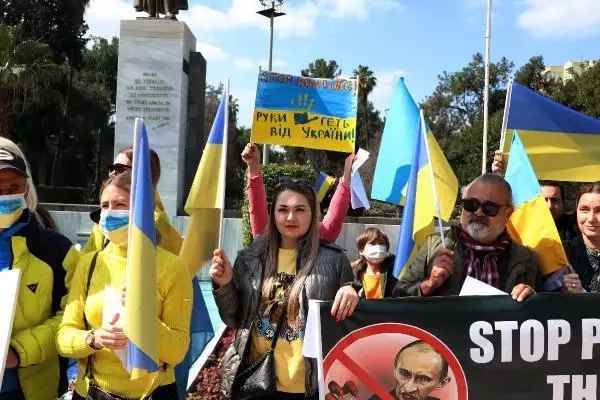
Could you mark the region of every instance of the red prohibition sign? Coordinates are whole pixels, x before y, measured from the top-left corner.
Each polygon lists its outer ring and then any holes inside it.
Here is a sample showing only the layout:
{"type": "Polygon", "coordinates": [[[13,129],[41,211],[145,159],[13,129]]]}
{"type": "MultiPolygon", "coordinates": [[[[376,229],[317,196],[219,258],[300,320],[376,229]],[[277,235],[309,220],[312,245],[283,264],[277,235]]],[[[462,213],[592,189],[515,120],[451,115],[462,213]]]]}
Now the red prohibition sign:
{"type": "Polygon", "coordinates": [[[454,354],[440,339],[428,332],[415,326],[398,323],[382,323],[368,326],[354,331],[342,338],[331,350],[324,359],[323,365],[325,378],[328,374],[330,369],[335,361],[338,361],[362,380],[364,384],[382,399],[392,399],[392,396],[373,378],[361,367],[353,360],[349,357],[345,350],[350,346],[361,339],[381,334],[398,334],[407,335],[423,341],[429,344],[437,350],[445,359],[454,376],[456,383],[458,400],[468,400],[468,389],[466,377],[462,368],[458,360],[454,354]]]}

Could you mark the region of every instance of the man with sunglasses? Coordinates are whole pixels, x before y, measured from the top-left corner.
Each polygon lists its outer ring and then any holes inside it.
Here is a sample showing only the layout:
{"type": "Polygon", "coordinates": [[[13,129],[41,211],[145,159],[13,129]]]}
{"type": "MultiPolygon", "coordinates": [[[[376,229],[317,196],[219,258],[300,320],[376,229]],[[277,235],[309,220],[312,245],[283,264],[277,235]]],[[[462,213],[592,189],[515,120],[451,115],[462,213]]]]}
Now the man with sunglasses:
{"type": "Polygon", "coordinates": [[[439,234],[431,235],[396,285],[393,296],[433,296],[458,295],[466,276],[470,276],[511,294],[514,299],[520,302],[535,292],[534,289],[540,280],[539,261],[537,254],[533,250],[512,241],[506,230],[506,225],[513,211],[512,191],[510,185],[500,175],[487,173],[477,178],[463,190],[462,209],[459,224],[452,226],[445,236],[445,246],[443,248],[439,234]]]}

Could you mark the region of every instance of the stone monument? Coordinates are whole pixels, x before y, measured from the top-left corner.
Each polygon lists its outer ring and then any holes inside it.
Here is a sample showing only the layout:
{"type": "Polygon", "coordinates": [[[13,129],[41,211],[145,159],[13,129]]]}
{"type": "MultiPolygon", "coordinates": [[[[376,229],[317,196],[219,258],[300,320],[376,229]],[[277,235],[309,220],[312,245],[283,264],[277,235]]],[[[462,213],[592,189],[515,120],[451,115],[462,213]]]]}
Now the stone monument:
{"type": "MultiPolygon", "coordinates": [[[[188,121],[188,109],[194,118],[194,125],[203,117],[204,99],[204,80],[206,64],[201,55],[192,56],[196,47],[196,39],[184,22],[168,19],[144,18],[142,19],[121,21],[117,87],[115,142],[115,150],[131,145],[133,138],[134,121],[136,117],[143,118],[146,124],[151,147],[156,150],[160,158],[162,170],[158,189],[169,214],[172,217],[182,210],[191,182],[185,182],[185,166],[187,160],[188,168],[196,168],[190,159],[199,159],[200,154],[186,154],[185,149],[197,135],[198,126],[190,127],[188,121]],[[190,88],[190,59],[196,60],[196,67],[200,69],[200,78],[192,79],[199,83],[195,88],[190,88]],[[191,105],[188,101],[189,90],[200,91],[202,99],[193,99],[191,105]]],[[[198,130],[202,131],[202,122],[198,130]]]]}

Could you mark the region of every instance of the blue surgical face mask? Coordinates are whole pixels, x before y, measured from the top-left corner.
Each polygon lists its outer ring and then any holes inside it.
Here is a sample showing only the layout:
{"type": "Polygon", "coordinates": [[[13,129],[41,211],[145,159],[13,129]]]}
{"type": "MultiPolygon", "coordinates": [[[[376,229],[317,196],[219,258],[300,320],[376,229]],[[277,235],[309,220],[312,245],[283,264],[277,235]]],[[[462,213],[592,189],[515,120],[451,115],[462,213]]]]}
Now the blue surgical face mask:
{"type": "Polygon", "coordinates": [[[112,242],[119,246],[121,246],[127,243],[128,236],[129,214],[129,210],[103,210],[100,216],[99,227],[107,238],[112,242]]]}
{"type": "Polygon", "coordinates": [[[0,229],[4,229],[9,227],[13,225],[22,215],[23,211],[27,207],[24,193],[21,194],[5,195],[0,196],[0,229]]]}

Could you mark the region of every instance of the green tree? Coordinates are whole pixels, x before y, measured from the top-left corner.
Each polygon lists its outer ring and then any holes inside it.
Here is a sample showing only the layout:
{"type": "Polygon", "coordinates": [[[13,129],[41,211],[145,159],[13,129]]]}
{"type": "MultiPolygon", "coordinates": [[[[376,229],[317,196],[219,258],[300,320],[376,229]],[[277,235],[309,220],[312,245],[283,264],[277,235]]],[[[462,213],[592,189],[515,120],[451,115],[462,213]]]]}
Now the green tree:
{"type": "Polygon", "coordinates": [[[342,72],[339,66],[335,60],[326,61],[325,59],[320,58],[309,64],[308,68],[301,71],[301,75],[305,77],[321,78],[334,79],[340,76],[342,72]]]}
{"type": "MultiPolygon", "coordinates": [[[[484,60],[482,54],[476,53],[470,63],[460,71],[451,73],[444,71],[438,78],[439,82],[433,94],[427,98],[422,106],[425,113],[432,123],[432,128],[439,140],[442,147],[457,134],[474,124],[476,120],[482,116],[484,101],[484,60]]],[[[499,62],[490,64],[490,78],[489,115],[493,114],[504,107],[507,83],[514,64],[503,57],[499,62]]]]}
{"type": "Polygon", "coordinates": [[[49,45],[55,62],[60,64],[66,61],[76,68],[80,68],[82,61],[82,51],[87,41],[85,37],[87,26],[84,22],[84,12],[90,1],[86,0],[5,0],[0,3],[0,23],[15,26],[20,26],[24,38],[40,41],[49,45]]]}
{"type": "Polygon", "coordinates": [[[376,86],[377,79],[374,75],[373,71],[370,70],[368,66],[360,65],[353,71],[353,77],[358,79],[358,94],[359,114],[361,117],[360,122],[360,126],[358,130],[360,133],[357,139],[357,146],[370,148],[369,143],[368,118],[369,114],[368,105],[368,97],[376,86]]]}
{"type": "Polygon", "coordinates": [[[546,67],[544,63],[543,56],[540,55],[531,57],[528,62],[521,67],[515,74],[514,80],[519,83],[533,90],[546,95],[552,95],[557,89],[558,85],[562,85],[562,80],[547,79],[543,73],[546,67]]]}
{"type": "Polygon", "coordinates": [[[48,45],[34,40],[23,39],[20,28],[0,24],[0,136],[6,136],[9,131],[9,99],[18,100],[24,102],[36,100],[41,90],[47,88],[58,75],[58,66],[50,60],[51,53],[48,45]]]}

